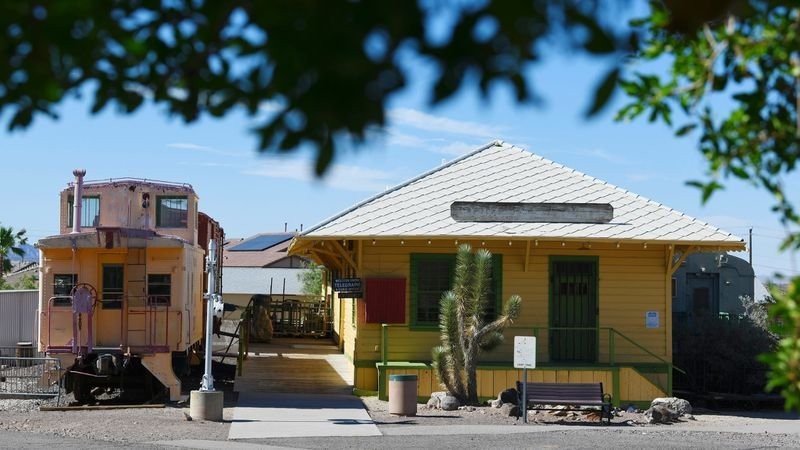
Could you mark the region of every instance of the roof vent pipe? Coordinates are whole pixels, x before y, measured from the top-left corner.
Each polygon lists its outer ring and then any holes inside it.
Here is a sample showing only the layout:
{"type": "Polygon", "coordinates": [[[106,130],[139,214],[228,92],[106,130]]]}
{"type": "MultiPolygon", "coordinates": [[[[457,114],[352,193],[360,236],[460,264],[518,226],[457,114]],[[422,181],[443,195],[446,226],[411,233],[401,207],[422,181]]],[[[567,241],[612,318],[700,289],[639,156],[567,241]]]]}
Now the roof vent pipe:
{"type": "Polygon", "coordinates": [[[81,227],[82,195],[83,179],[86,173],[86,169],[76,169],[72,172],[75,177],[73,201],[73,226],[72,233],[81,233],[81,227]]]}

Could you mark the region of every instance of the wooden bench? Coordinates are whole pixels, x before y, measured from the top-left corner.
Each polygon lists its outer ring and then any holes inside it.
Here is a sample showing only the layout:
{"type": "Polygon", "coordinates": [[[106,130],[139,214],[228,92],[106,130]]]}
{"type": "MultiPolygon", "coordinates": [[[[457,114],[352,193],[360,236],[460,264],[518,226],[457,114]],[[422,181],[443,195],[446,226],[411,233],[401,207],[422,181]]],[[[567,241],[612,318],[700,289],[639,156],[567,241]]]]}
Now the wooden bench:
{"type": "MultiPolygon", "coordinates": [[[[527,406],[534,405],[541,405],[536,409],[553,409],[543,407],[547,405],[582,406],[587,407],[600,407],[600,421],[606,419],[606,423],[610,423],[612,417],[611,410],[611,395],[603,393],[602,383],[539,383],[527,382],[526,388],[527,406]]],[[[516,385],[518,393],[519,418],[523,414],[522,407],[523,386],[521,382],[517,381],[516,385]]]]}

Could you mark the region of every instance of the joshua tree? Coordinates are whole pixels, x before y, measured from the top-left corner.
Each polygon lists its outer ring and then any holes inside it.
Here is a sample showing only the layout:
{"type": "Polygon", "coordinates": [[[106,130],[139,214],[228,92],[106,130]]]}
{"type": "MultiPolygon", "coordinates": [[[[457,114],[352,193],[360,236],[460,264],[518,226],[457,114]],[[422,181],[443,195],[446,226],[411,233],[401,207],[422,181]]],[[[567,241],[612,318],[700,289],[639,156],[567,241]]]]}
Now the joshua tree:
{"type": "Polygon", "coordinates": [[[27,242],[27,237],[25,237],[26,230],[23,229],[15,233],[12,227],[4,227],[0,226],[0,279],[2,275],[11,270],[11,263],[7,256],[9,252],[13,253],[21,257],[25,254],[24,250],[20,247],[27,242]]]}
{"type": "Polygon", "coordinates": [[[492,253],[482,248],[473,254],[469,245],[463,244],[458,249],[453,287],[443,295],[440,305],[440,317],[441,345],[434,348],[432,352],[434,369],[447,390],[463,404],[478,404],[476,370],[480,351],[490,351],[503,342],[502,329],[518,317],[521,305],[521,298],[517,295],[512,295],[505,303],[502,315],[487,324],[485,318],[490,282],[492,253]]]}

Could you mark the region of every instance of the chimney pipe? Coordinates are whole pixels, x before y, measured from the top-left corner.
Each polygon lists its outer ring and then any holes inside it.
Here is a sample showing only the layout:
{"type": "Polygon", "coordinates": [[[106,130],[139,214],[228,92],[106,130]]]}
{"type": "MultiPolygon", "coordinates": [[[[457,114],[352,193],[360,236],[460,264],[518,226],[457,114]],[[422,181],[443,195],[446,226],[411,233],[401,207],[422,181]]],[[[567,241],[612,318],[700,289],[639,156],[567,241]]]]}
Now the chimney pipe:
{"type": "Polygon", "coordinates": [[[73,200],[73,226],[72,233],[80,233],[81,231],[82,196],[83,178],[86,173],[86,169],[75,169],[73,173],[75,180],[73,200]]]}

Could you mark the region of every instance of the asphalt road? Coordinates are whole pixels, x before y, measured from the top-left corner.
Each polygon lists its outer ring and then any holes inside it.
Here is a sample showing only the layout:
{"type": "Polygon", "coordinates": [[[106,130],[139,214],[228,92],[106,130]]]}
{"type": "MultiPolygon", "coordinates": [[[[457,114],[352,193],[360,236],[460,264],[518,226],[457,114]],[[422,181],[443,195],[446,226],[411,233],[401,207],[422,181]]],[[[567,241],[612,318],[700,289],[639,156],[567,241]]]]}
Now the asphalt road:
{"type": "Polygon", "coordinates": [[[705,432],[678,430],[610,429],[592,430],[577,429],[556,431],[504,434],[458,435],[396,435],[369,437],[292,438],[280,439],[225,441],[163,441],[155,443],[140,443],[124,446],[117,443],[76,439],[22,432],[0,431],[0,448],[51,448],[68,449],[121,448],[144,449],[167,448],[228,448],[235,449],[266,448],[345,449],[358,448],[387,450],[392,449],[432,449],[544,448],[596,449],[601,448],[800,448],[800,436],[796,434],[705,432]]]}

